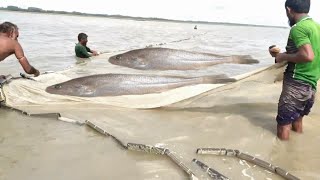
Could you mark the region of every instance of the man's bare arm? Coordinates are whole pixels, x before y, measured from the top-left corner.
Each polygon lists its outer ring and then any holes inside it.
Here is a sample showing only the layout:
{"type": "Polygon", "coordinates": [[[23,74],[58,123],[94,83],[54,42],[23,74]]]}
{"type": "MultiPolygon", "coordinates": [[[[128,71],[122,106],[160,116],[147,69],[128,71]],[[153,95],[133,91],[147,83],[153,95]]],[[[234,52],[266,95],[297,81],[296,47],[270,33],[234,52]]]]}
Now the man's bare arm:
{"type": "Polygon", "coordinates": [[[314,57],[314,53],[311,45],[310,44],[306,44],[300,47],[299,48],[297,53],[293,54],[280,53],[275,56],[277,62],[282,62],[284,61],[296,63],[309,62],[313,61],[314,57]]]}
{"type": "Polygon", "coordinates": [[[23,50],[21,46],[17,41],[17,44],[15,46],[15,55],[21,65],[26,73],[30,74],[34,74],[35,76],[39,76],[40,72],[32,66],[29,63],[27,59],[24,55],[24,54],[23,50]]]}

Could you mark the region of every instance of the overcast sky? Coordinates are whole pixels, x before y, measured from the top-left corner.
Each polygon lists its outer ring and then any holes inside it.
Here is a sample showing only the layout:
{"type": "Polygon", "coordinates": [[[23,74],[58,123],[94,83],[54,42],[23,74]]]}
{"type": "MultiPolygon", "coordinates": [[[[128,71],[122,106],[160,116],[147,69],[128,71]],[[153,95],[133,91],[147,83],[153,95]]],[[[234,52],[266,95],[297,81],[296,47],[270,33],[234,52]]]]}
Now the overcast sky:
{"type": "MultiPolygon", "coordinates": [[[[32,7],[38,7],[47,10],[78,11],[81,12],[107,14],[112,15],[117,14],[133,16],[166,18],[170,19],[202,21],[223,22],[268,25],[287,26],[287,19],[285,13],[284,4],[285,0],[240,0],[190,0],[186,1],[178,0],[107,0],[0,0],[0,6],[5,7],[9,5],[19,6],[23,8],[32,7]]],[[[312,0],[312,6],[310,14],[315,20],[320,20],[320,10],[316,11],[316,7],[320,7],[320,0],[312,0]]]]}

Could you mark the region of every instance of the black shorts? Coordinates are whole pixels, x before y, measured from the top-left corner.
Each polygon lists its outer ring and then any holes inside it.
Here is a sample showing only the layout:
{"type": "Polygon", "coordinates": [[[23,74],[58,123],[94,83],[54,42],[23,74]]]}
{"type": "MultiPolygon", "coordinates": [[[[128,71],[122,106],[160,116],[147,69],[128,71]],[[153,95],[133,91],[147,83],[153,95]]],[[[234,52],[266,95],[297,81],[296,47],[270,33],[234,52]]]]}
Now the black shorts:
{"type": "Polygon", "coordinates": [[[314,103],[315,96],[315,92],[316,92],[312,87],[312,86],[302,81],[287,77],[283,79],[283,86],[281,95],[279,100],[278,107],[278,114],[276,118],[278,125],[286,125],[290,124],[295,121],[300,117],[302,117],[309,114],[310,111],[314,103]]]}

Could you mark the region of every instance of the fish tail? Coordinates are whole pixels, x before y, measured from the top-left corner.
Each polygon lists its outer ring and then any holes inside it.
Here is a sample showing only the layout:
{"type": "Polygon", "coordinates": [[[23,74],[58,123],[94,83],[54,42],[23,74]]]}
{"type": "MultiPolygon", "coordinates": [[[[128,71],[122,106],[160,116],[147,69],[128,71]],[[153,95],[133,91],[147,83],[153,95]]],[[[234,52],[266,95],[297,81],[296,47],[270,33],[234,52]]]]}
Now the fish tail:
{"type": "Polygon", "coordinates": [[[219,75],[208,76],[200,77],[202,78],[202,82],[205,84],[224,84],[232,82],[234,82],[237,80],[233,78],[230,78],[227,76],[223,74],[219,75]]]}
{"type": "Polygon", "coordinates": [[[259,61],[253,58],[249,55],[235,55],[231,56],[232,60],[234,63],[243,64],[255,64],[259,63],[259,61]]]}

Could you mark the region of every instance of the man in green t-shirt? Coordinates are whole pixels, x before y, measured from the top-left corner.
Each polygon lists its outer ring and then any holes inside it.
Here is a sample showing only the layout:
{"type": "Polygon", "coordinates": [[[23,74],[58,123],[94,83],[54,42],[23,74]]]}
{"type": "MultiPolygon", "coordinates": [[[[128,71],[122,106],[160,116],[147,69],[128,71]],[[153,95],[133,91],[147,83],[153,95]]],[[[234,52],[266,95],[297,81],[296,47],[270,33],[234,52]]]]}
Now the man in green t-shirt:
{"type": "Polygon", "coordinates": [[[76,56],[80,58],[88,58],[92,56],[93,55],[93,56],[97,56],[98,54],[98,52],[97,52],[93,50],[92,50],[86,46],[88,41],[88,36],[84,33],[79,33],[78,38],[79,43],[77,45],[76,43],[75,50],[76,56]],[[88,53],[88,52],[93,53],[91,54],[88,53]]]}
{"type": "Polygon", "coordinates": [[[320,25],[317,23],[310,17],[308,15],[310,7],[310,0],[286,0],[285,5],[287,15],[291,28],[287,44],[285,53],[278,53],[271,50],[269,52],[275,59],[277,63],[286,61],[288,64],[284,73],[283,86],[278,106],[278,114],[276,118],[278,124],[277,127],[277,136],[282,140],[288,140],[291,128],[294,132],[302,133],[302,120],[305,115],[308,115],[314,103],[315,94],[317,86],[317,82],[320,77],[320,25]]]}

